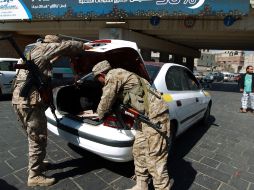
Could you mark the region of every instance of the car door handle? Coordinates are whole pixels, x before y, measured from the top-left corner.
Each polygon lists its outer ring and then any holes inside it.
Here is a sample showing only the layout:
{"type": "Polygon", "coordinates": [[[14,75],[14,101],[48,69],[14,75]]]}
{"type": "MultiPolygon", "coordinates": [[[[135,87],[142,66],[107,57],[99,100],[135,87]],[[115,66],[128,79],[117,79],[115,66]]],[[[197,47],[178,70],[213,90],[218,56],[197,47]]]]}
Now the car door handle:
{"type": "Polygon", "coordinates": [[[180,100],[177,100],[176,103],[178,107],[182,106],[182,104],[180,100]]]}
{"type": "Polygon", "coordinates": [[[199,102],[199,100],[200,99],[196,98],[196,102],[199,102]]]}

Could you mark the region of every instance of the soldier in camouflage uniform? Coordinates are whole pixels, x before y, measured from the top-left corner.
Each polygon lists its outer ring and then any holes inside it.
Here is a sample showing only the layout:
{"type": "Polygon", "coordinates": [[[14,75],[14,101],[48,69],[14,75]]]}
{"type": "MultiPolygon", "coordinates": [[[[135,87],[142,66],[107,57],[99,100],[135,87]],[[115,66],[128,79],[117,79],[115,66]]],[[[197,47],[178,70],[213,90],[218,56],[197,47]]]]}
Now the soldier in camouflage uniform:
{"type": "MultiPolygon", "coordinates": [[[[27,134],[29,146],[29,158],[28,173],[29,171],[27,186],[47,186],[51,185],[55,183],[55,179],[47,177],[41,173],[45,170],[46,163],[44,160],[46,155],[47,135],[47,122],[46,117],[44,112],[47,108],[47,106],[38,92],[35,87],[32,87],[27,98],[20,97],[20,91],[26,80],[27,80],[28,72],[27,70],[20,69],[17,73],[16,83],[15,81],[12,102],[15,111],[25,130],[27,134]]],[[[61,56],[76,56],[81,53],[85,50],[90,48],[81,42],[73,41],[62,41],[58,36],[52,35],[46,35],[44,41],[41,43],[36,44],[34,48],[28,54],[29,59],[35,64],[37,65],[45,83],[50,80],[52,76],[52,61],[61,56]]]]}
{"type": "Polygon", "coordinates": [[[133,152],[135,167],[135,173],[137,177],[137,184],[131,190],[148,190],[148,181],[149,173],[152,177],[154,186],[156,190],[170,190],[170,182],[167,169],[168,146],[167,139],[169,138],[170,124],[168,107],[161,97],[161,94],[151,87],[147,81],[133,73],[120,68],[112,69],[108,61],[105,60],[95,65],[92,70],[95,77],[97,79],[104,85],[103,89],[103,93],[97,109],[98,118],[102,119],[108,111],[109,112],[116,99],[120,99],[124,103],[136,109],[140,112],[146,114],[153,123],[161,122],[161,130],[159,132],[143,123],[141,125],[137,131],[133,147],[133,152]]]}

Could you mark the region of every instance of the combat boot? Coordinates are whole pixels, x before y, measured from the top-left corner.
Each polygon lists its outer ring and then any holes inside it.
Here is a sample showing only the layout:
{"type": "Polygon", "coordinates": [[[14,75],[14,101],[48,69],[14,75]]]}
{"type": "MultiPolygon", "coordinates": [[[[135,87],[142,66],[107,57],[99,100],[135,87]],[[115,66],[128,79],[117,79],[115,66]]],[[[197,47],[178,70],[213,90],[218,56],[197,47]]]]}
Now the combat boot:
{"type": "Polygon", "coordinates": [[[137,177],[136,185],[130,189],[125,189],[128,190],[148,190],[148,183],[145,181],[138,178],[140,177],[137,177]]]}
{"type": "Polygon", "coordinates": [[[38,175],[31,177],[29,175],[28,179],[27,186],[49,186],[53,185],[56,181],[55,178],[53,178],[47,177],[41,174],[39,175],[38,175]]]}

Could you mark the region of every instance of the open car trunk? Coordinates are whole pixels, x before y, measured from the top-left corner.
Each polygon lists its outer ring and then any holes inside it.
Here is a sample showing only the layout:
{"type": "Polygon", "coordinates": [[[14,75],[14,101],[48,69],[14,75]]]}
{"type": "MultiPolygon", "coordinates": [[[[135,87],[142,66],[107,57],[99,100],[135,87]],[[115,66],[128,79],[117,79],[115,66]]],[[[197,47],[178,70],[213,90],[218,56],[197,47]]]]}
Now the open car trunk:
{"type": "Polygon", "coordinates": [[[98,125],[103,123],[105,126],[122,129],[130,129],[134,123],[133,119],[129,116],[122,113],[117,109],[119,108],[116,104],[112,106],[112,112],[107,115],[103,120],[98,120],[98,117],[93,117],[91,113],[96,112],[102,93],[102,86],[99,82],[92,80],[92,77],[88,76],[86,80],[81,84],[78,87],[74,85],[70,85],[66,86],[58,87],[55,92],[56,92],[55,102],[58,112],[66,117],[70,118],[77,121],[94,125],[98,125]]]}
{"type": "Polygon", "coordinates": [[[63,114],[69,113],[70,114],[76,115],[83,111],[90,110],[96,111],[98,105],[102,94],[102,85],[97,81],[93,80],[93,78],[89,76],[90,80],[85,80],[82,84],[76,85],[71,85],[59,87],[57,90],[56,102],[58,111],[63,114]]]}
{"type": "Polygon", "coordinates": [[[96,112],[102,93],[102,85],[97,81],[95,81],[92,74],[86,74],[90,73],[94,65],[100,61],[104,60],[108,60],[113,68],[122,68],[133,72],[149,80],[149,76],[144,66],[143,61],[138,52],[131,48],[120,48],[112,50],[103,53],[101,52],[86,52],[82,57],[75,61],[75,66],[76,72],[84,74],[85,77],[80,80],[78,87],[74,85],[65,86],[59,87],[55,90],[55,102],[57,109],[61,114],[71,118],[82,122],[91,124],[98,125],[102,123],[107,126],[117,128],[121,128],[130,129],[133,125],[133,119],[126,115],[122,114],[117,111],[117,105],[112,106],[113,110],[111,114],[104,118],[104,121],[100,121],[95,119],[91,117],[83,117],[85,116],[80,114],[85,111],[91,110],[94,112],[96,112]]]}
{"type": "Polygon", "coordinates": [[[101,84],[97,81],[93,80],[93,78],[89,76],[88,75],[88,80],[83,81],[83,83],[78,85],[79,86],[73,85],[64,86],[56,88],[56,94],[55,101],[58,112],[66,116],[79,121],[85,122],[96,125],[97,125],[103,122],[98,120],[97,120],[92,117],[85,117],[84,113],[87,112],[96,112],[97,107],[99,103],[101,95],[102,95],[102,88],[101,84]]]}

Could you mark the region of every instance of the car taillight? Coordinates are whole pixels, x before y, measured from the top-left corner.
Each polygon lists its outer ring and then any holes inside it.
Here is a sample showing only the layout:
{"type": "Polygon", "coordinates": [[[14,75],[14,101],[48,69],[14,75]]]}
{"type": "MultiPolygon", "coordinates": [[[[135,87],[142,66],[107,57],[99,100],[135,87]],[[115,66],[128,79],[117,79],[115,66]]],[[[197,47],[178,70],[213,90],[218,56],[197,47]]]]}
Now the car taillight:
{"type": "Polygon", "coordinates": [[[118,126],[117,118],[113,116],[109,116],[104,119],[104,124],[103,122],[104,126],[115,128],[121,128],[121,126],[118,126]]]}
{"type": "Polygon", "coordinates": [[[111,43],[111,40],[106,40],[108,39],[104,40],[96,40],[89,42],[92,43],[111,43]]]}
{"type": "Polygon", "coordinates": [[[123,120],[125,124],[128,128],[132,128],[134,126],[134,122],[133,118],[127,115],[122,115],[123,119],[123,120]]]}
{"type": "Polygon", "coordinates": [[[133,127],[134,123],[133,118],[127,115],[122,115],[122,119],[124,123],[125,126],[121,126],[121,124],[115,116],[109,116],[104,119],[104,123],[103,124],[108,127],[122,129],[123,127],[127,128],[126,127],[130,129],[133,127]]]}

